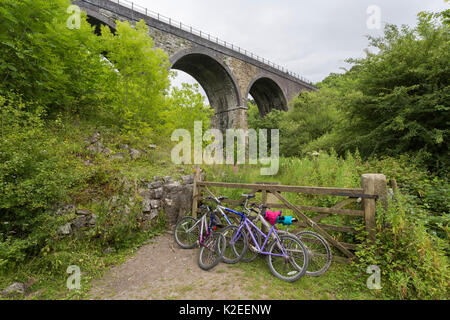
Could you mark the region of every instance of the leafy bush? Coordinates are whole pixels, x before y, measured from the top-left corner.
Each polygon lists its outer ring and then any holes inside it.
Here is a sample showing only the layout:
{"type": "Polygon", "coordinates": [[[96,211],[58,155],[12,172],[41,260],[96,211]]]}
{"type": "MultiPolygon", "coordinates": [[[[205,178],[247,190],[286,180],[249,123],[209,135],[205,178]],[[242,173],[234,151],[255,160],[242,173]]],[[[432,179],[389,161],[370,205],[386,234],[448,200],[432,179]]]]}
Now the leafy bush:
{"type": "Polygon", "coordinates": [[[75,186],[82,186],[89,173],[78,169],[78,161],[67,153],[67,146],[49,132],[45,127],[51,124],[42,120],[43,108],[38,105],[25,104],[20,98],[10,96],[9,98],[0,97],[0,104],[2,108],[2,117],[4,126],[0,140],[0,242],[2,247],[0,259],[5,260],[4,255],[9,256],[8,260],[19,262],[28,256],[36,253],[54,234],[61,219],[54,217],[48,212],[52,205],[58,202],[67,200],[70,191],[75,186]]]}
{"type": "Polygon", "coordinates": [[[167,54],[163,51],[154,47],[154,43],[148,32],[148,27],[143,19],[134,26],[127,21],[123,22],[117,21],[116,32],[112,33],[109,27],[102,26],[102,35],[100,39],[106,53],[106,57],[112,64],[116,70],[104,85],[108,85],[115,89],[112,93],[114,100],[108,107],[112,110],[114,117],[125,130],[131,132],[150,133],[153,128],[158,126],[161,122],[160,112],[164,110],[166,105],[165,96],[170,85],[169,76],[169,63],[167,54]]]}
{"type": "Polygon", "coordinates": [[[279,129],[284,126],[280,123],[284,117],[284,112],[279,110],[274,109],[263,117],[260,116],[259,110],[257,105],[250,101],[248,101],[248,127],[256,130],[263,129],[279,129]]]}
{"type": "Polygon", "coordinates": [[[419,13],[417,28],[404,27],[400,28],[393,25],[387,25],[383,37],[369,38],[371,46],[378,49],[378,53],[368,53],[367,58],[349,61],[355,64],[356,89],[362,94],[349,105],[348,113],[356,120],[346,129],[353,139],[346,144],[346,148],[357,147],[366,157],[377,154],[392,155],[407,153],[414,154],[425,164],[435,169],[443,169],[448,167],[449,132],[448,121],[450,113],[448,80],[450,76],[449,24],[444,22],[449,10],[437,14],[419,13]]]}
{"type": "Polygon", "coordinates": [[[450,206],[448,194],[449,186],[449,181],[447,177],[441,177],[434,174],[416,164],[412,163],[409,155],[402,155],[395,158],[389,157],[375,158],[363,163],[358,166],[358,170],[361,174],[371,170],[375,172],[382,172],[390,179],[395,179],[404,197],[409,205],[409,213],[412,218],[424,225],[429,233],[443,239],[446,246],[446,250],[450,253],[449,235],[450,215],[450,206]]]}
{"type": "Polygon", "coordinates": [[[204,96],[201,95],[197,84],[193,85],[189,84],[182,84],[181,88],[173,87],[170,94],[167,97],[167,102],[166,109],[161,112],[162,124],[159,128],[159,132],[162,137],[169,137],[175,129],[187,129],[191,134],[192,137],[194,133],[194,121],[201,121],[203,124],[203,132],[210,128],[211,118],[214,115],[212,107],[206,105],[204,96]]]}
{"type": "Polygon", "coordinates": [[[69,17],[66,10],[72,3],[68,0],[40,1],[30,0],[19,1],[11,0],[0,0],[0,7],[0,69],[0,94],[5,94],[12,90],[21,94],[24,99],[35,102],[46,110],[49,116],[62,110],[81,113],[93,110],[97,111],[103,100],[108,98],[108,94],[101,96],[100,92],[109,92],[103,81],[107,73],[111,72],[110,67],[100,59],[101,47],[91,27],[86,21],[85,14],[81,20],[80,29],[67,29],[67,21],[69,17]]]}
{"type": "Polygon", "coordinates": [[[398,299],[448,299],[449,281],[448,258],[442,248],[442,240],[428,233],[422,223],[413,218],[409,217],[412,206],[398,193],[395,202],[391,202],[385,211],[380,205],[377,209],[377,234],[375,243],[364,241],[356,254],[359,259],[359,264],[355,267],[364,273],[368,266],[375,265],[381,269],[381,284],[383,292],[388,296],[392,296],[398,299]]]}
{"type": "Polygon", "coordinates": [[[281,130],[281,153],[285,156],[303,156],[309,152],[322,150],[329,152],[334,148],[342,157],[349,151],[354,152],[358,150],[365,159],[377,156],[390,156],[395,157],[400,154],[407,154],[422,166],[447,175],[448,169],[449,130],[448,125],[450,117],[448,78],[450,78],[449,29],[448,18],[450,14],[448,10],[437,14],[422,13],[418,14],[418,25],[414,28],[387,25],[383,36],[376,38],[369,37],[369,45],[377,52],[366,51],[366,58],[348,60],[354,67],[342,74],[332,74],[317,85],[320,90],[313,92],[302,92],[300,96],[294,100],[288,112],[279,118],[269,114],[266,119],[259,119],[256,107],[249,110],[249,127],[259,127],[274,124],[281,130]]]}

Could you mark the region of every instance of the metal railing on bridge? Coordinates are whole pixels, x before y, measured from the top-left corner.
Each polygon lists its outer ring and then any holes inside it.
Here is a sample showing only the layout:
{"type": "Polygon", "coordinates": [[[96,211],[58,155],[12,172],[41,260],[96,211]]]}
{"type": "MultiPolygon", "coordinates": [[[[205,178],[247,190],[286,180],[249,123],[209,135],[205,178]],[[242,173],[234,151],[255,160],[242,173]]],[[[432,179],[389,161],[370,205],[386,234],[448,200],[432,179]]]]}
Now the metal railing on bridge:
{"type": "MultiPolygon", "coordinates": [[[[231,43],[218,38],[193,27],[185,24],[138,5],[130,1],[124,0],[109,0],[115,2],[119,5],[123,6],[146,16],[157,20],[182,30],[198,36],[202,38],[216,43],[227,48],[263,63],[284,73],[300,80],[308,84],[313,85],[313,83],[296,73],[289,71],[284,67],[274,63],[253,53],[231,43]]],[[[83,1],[94,4],[91,0],[84,0],[83,1]]]]}

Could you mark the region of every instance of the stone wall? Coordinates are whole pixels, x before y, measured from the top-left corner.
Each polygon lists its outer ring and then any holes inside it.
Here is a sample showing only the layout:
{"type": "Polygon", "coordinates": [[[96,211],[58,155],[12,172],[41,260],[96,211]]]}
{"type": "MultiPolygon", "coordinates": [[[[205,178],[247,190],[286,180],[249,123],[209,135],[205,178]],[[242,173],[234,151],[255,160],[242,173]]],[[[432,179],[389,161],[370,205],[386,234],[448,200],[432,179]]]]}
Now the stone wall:
{"type": "MultiPolygon", "coordinates": [[[[137,218],[144,224],[144,228],[149,228],[153,226],[156,219],[159,215],[164,215],[169,228],[175,225],[177,221],[191,212],[192,206],[194,175],[182,176],[181,180],[176,180],[169,176],[165,177],[155,177],[150,181],[142,180],[138,182],[132,182],[125,181],[125,187],[128,191],[134,188],[134,185],[138,185],[137,196],[128,196],[128,200],[124,203],[120,201],[118,196],[112,197],[108,202],[111,208],[119,208],[125,214],[130,214],[130,208],[140,201],[142,212],[137,218]]],[[[61,236],[69,236],[73,234],[79,234],[79,231],[95,227],[97,223],[98,218],[96,214],[88,210],[78,208],[72,204],[59,206],[56,210],[56,215],[69,215],[76,216],[73,220],[59,227],[58,232],[61,236]]],[[[129,192],[126,194],[132,194],[135,192],[129,192]]]]}
{"type": "Polygon", "coordinates": [[[183,176],[180,181],[174,180],[170,177],[155,177],[153,181],[148,182],[144,182],[144,187],[139,189],[139,193],[143,200],[143,211],[145,219],[153,219],[156,217],[162,212],[165,216],[167,223],[171,226],[175,224],[181,218],[191,211],[192,206],[194,175],[189,175],[187,176],[183,176]]]}

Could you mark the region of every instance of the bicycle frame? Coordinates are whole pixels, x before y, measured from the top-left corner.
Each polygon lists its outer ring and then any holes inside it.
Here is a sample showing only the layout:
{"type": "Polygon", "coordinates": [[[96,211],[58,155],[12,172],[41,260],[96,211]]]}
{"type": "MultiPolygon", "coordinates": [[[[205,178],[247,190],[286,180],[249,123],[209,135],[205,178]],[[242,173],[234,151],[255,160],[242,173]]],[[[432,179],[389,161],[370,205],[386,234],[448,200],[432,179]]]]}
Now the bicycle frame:
{"type": "Polygon", "coordinates": [[[208,226],[207,221],[207,217],[208,213],[207,213],[202,216],[202,217],[193,227],[193,228],[197,226],[198,223],[201,223],[201,225],[199,237],[199,244],[202,244],[205,239],[207,239],[211,232],[211,230],[215,225],[213,217],[213,214],[210,214],[210,222],[208,226]],[[204,238],[203,236],[203,232],[204,228],[206,230],[206,234],[204,238]]]}
{"type": "MultiPolygon", "coordinates": [[[[271,227],[269,232],[267,235],[263,232],[252,222],[247,218],[243,215],[238,231],[234,237],[233,236],[232,242],[236,241],[236,239],[240,235],[243,228],[246,227],[255,245],[257,250],[260,254],[277,256],[282,257],[288,257],[287,252],[283,246],[276,232],[274,232],[275,226],[271,227]],[[278,246],[281,250],[283,254],[275,254],[263,251],[268,241],[271,236],[277,241],[278,246]],[[265,240],[263,245],[260,247],[256,239],[251,228],[252,227],[263,236],[265,240]]],[[[237,214],[242,214],[227,208],[224,210],[237,214]]],[[[259,214],[258,217],[259,219],[259,214]]]]}
{"type": "Polygon", "coordinates": [[[233,213],[240,216],[241,218],[240,223],[242,223],[245,218],[245,216],[243,213],[236,211],[230,209],[221,205],[219,205],[218,204],[217,209],[227,221],[229,225],[233,225],[233,224],[229,219],[225,212],[225,211],[233,213]]]}
{"type": "MultiPolygon", "coordinates": [[[[201,223],[200,228],[199,244],[203,243],[205,239],[207,239],[211,232],[211,228],[212,229],[215,227],[214,216],[214,211],[208,211],[210,212],[204,214],[199,221],[198,221],[186,232],[191,232],[197,227],[199,223],[201,223]],[[208,213],[210,216],[210,221],[208,225],[207,220],[208,213]],[[203,233],[204,229],[206,232],[206,234],[203,238],[203,233]]],[[[217,209],[225,219],[229,225],[233,225],[233,224],[228,217],[225,212],[230,210],[224,206],[218,205],[216,209],[217,209]]],[[[232,212],[241,216],[241,224],[245,217],[242,213],[236,212],[232,212]]]]}

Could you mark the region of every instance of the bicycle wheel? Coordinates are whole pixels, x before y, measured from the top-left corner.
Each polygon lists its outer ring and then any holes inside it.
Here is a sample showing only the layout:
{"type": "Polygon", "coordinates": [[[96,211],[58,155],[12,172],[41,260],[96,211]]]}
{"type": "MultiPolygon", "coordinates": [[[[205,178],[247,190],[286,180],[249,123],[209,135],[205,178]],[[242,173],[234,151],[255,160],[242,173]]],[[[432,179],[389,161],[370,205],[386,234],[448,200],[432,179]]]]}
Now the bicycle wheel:
{"type": "Polygon", "coordinates": [[[174,232],[174,237],[175,241],[181,248],[186,249],[191,249],[195,247],[199,238],[200,231],[199,226],[198,219],[188,216],[187,216],[178,221],[175,227],[174,232]]]}
{"type": "Polygon", "coordinates": [[[209,235],[207,239],[201,244],[201,246],[198,257],[198,263],[200,268],[206,271],[211,269],[217,265],[222,259],[224,253],[226,249],[226,241],[224,237],[221,233],[216,232],[209,235]]]}
{"type": "Polygon", "coordinates": [[[267,256],[270,271],[278,278],[288,282],[292,282],[297,280],[306,274],[308,263],[308,256],[306,247],[302,244],[300,240],[294,236],[288,235],[284,235],[280,237],[280,242],[274,240],[270,245],[268,251],[271,254],[267,256]],[[277,256],[275,255],[282,255],[282,250],[280,249],[280,245],[287,251],[287,257],[277,256]]]}
{"type": "MultiPolygon", "coordinates": [[[[253,239],[250,235],[247,229],[244,232],[246,236],[248,244],[248,249],[245,253],[241,259],[242,262],[246,262],[247,263],[251,262],[255,260],[259,254],[259,253],[253,239]]],[[[262,245],[262,238],[260,233],[254,230],[253,235],[254,237],[257,242],[259,247],[263,246],[262,245]]]]}
{"type": "Polygon", "coordinates": [[[308,268],[306,274],[309,276],[319,276],[323,274],[327,271],[331,264],[332,260],[332,255],[330,247],[326,240],[321,236],[314,232],[308,231],[304,231],[297,234],[296,235],[299,239],[306,247],[308,251],[309,257],[309,261],[308,268]]]}
{"type": "Polygon", "coordinates": [[[232,241],[236,235],[239,228],[233,225],[230,225],[223,229],[221,233],[222,233],[226,240],[226,248],[222,259],[225,263],[230,264],[234,264],[240,261],[243,256],[247,250],[247,238],[244,234],[240,233],[234,241],[232,241]]]}

